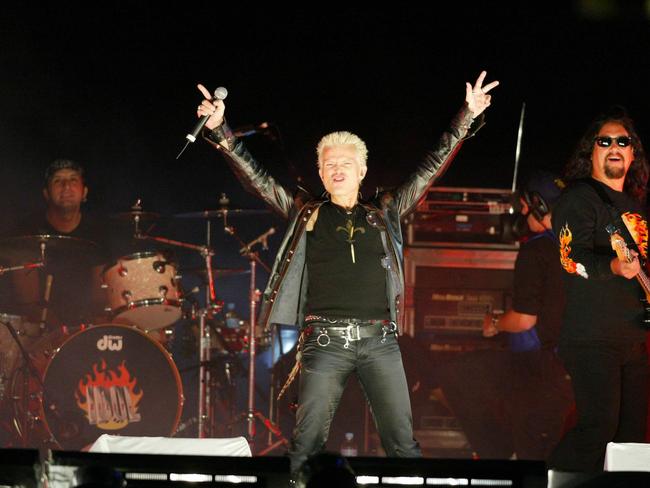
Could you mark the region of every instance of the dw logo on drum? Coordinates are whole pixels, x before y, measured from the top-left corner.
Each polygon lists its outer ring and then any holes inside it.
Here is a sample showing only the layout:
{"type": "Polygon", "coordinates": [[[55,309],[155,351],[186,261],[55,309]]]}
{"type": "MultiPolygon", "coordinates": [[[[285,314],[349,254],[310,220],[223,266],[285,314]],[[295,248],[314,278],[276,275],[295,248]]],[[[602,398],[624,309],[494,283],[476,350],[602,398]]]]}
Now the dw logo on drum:
{"type": "Polygon", "coordinates": [[[122,336],[114,335],[105,335],[97,341],[97,349],[101,351],[121,351],[123,344],[123,340],[122,336]]]}

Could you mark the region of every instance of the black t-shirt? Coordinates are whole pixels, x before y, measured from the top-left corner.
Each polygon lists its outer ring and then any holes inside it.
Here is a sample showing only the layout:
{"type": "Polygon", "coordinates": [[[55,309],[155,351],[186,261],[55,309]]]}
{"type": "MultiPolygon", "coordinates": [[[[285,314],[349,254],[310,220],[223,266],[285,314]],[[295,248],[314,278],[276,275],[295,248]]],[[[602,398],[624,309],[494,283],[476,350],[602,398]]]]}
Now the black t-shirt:
{"type": "Polygon", "coordinates": [[[543,348],[554,348],[558,343],[565,305],[565,298],[562,267],[559,262],[559,254],[556,240],[551,232],[545,232],[532,237],[522,244],[515,263],[513,308],[516,312],[538,316],[535,328],[543,348]]]}
{"type": "Polygon", "coordinates": [[[63,233],[52,227],[46,219],[44,213],[31,215],[20,221],[4,240],[7,250],[4,257],[5,265],[17,265],[40,260],[38,240],[28,236],[55,236],[50,239],[45,239],[45,250],[46,264],[44,268],[11,273],[3,294],[2,305],[7,312],[23,315],[34,321],[40,320],[41,313],[46,292],[47,277],[51,276],[50,297],[48,311],[49,322],[60,323],[73,326],[90,321],[100,313],[103,307],[100,275],[102,267],[110,261],[110,246],[108,242],[108,224],[102,217],[83,214],[79,225],[71,233],[63,233]],[[23,243],[24,250],[16,249],[15,243],[23,243]]]}
{"type": "Polygon", "coordinates": [[[308,313],[337,318],[386,319],[390,317],[386,292],[386,271],[381,262],[385,255],[379,231],[366,222],[367,211],[358,204],[349,216],[344,209],[329,202],[320,207],[316,223],[312,231],[307,231],[307,266],[308,280],[307,307],[308,313]],[[352,253],[352,246],[354,251],[354,263],[352,253]]]}
{"type": "MultiPolygon", "coordinates": [[[[627,279],[613,274],[609,264],[616,255],[610,244],[610,237],[606,229],[607,225],[614,223],[612,214],[594,189],[586,182],[577,182],[563,194],[553,211],[553,228],[559,240],[561,262],[566,285],[567,303],[561,335],[561,342],[570,341],[601,340],[619,342],[644,341],[646,332],[641,328],[644,315],[644,308],[640,300],[643,291],[635,279],[627,279]]],[[[645,213],[640,205],[623,192],[618,192],[595,180],[602,187],[622,214],[622,219],[637,244],[642,256],[647,256],[648,233],[645,213]]]]}
{"type": "Polygon", "coordinates": [[[107,220],[102,216],[83,213],[79,224],[72,232],[66,233],[56,230],[47,220],[44,212],[39,212],[28,216],[20,221],[10,233],[10,236],[49,235],[60,235],[90,241],[96,244],[92,248],[97,250],[98,256],[103,259],[109,254],[108,234],[109,228],[107,220]]]}

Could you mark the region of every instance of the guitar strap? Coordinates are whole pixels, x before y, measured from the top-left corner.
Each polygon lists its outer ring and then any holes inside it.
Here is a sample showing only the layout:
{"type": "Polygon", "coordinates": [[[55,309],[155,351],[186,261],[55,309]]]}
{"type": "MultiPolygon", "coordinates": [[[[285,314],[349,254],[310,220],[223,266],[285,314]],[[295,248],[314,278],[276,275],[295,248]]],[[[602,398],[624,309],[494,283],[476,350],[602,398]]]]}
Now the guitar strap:
{"type": "Polygon", "coordinates": [[[640,260],[643,262],[643,257],[635,241],[631,235],[627,226],[623,221],[621,217],[623,213],[614,203],[610,197],[602,187],[595,181],[591,178],[587,178],[580,180],[593,188],[602,200],[609,212],[612,219],[612,223],[619,229],[621,234],[625,240],[628,248],[633,249],[638,255],[640,260]]]}

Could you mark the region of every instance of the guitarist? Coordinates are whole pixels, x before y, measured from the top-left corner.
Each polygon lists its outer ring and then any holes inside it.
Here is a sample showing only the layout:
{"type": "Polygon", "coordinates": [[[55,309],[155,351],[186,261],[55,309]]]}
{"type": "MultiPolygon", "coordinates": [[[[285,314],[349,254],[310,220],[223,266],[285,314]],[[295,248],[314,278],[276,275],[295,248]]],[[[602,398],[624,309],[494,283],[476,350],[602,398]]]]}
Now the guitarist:
{"type": "Polygon", "coordinates": [[[648,383],[648,367],[643,304],[640,300],[644,295],[635,277],[642,269],[641,261],[647,258],[648,232],[644,207],[649,169],[643,148],[632,121],[622,108],[617,107],[602,115],[593,122],[579,143],[574,155],[565,168],[564,180],[571,184],[560,199],[552,214],[553,229],[559,240],[561,264],[564,270],[567,299],[560,339],[559,354],[572,378],[577,414],[577,425],[567,432],[553,454],[549,463],[555,470],[587,472],[602,470],[607,442],[644,442],[646,430],[648,383]],[[610,246],[610,239],[606,227],[613,224],[626,239],[632,260],[620,260],[610,246]]]}

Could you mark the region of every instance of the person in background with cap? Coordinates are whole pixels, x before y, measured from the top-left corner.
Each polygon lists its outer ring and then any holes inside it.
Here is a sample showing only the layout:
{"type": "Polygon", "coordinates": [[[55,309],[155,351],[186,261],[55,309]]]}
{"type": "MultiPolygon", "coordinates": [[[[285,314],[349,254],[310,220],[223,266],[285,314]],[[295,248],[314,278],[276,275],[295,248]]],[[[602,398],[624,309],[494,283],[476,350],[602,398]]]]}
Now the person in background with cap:
{"type": "Polygon", "coordinates": [[[551,210],[562,192],[563,183],[551,173],[538,171],[532,175],[520,197],[521,209],[517,227],[526,231],[515,263],[512,308],[501,315],[492,310],[484,317],[483,334],[486,338],[508,332],[509,348],[479,350],[466,353],[442,366],[440,373],[440,383],[445,399],[464,431],[474,453],[478,458],[546,460],[561,437],[565,418],[572,402],[570,381],[556,352],[565,301],[557,241],[551,227],[551,210]]]}
{"type": "Polygon", "coordinates": [[[88,215],[82,211],[82,204],[86,202],[89,190],[86,180],[84,168],[78,163],[69,159],[56,159],[46,169],[42,193],[46,206],[45,211],[40,211],[24,218],[14,229],[14,235],[58,235],[72,237],[91,241],[101,246],[106,243],[107,230],[105,222],[95,216],[88,215]]]}
{"type": "Polygon", "coordinates": [[[46,288],[50,288],[50,309],[48,313],[48,322],[61,322],[66,325],[73,326],[93,320],[102,311],[103,295],[100,286],[101,266],[109,260],[108,226],[102,218],[82,212],[82,204],[86,202],[89,191],[83,168],[79,163],[69,159],[56,159],[46,169],[42,193],[46,204],[45,209],[27,216],[19,221],[10,234],[14,237],[45,236],[61,236],[58,240],[54,237],[51,245],[46,241],[46,267],[41,270],[31,270],[12,273],[13,290],[10,307],[31,320],[41,320],[46,288]],[[67,238],[74,238],[74,246],[66,246],[67,238]]]}
{"type": "Polygon", "coordinates": [[[607,442],[645,442],[648,410],[648,383],[649,373],[646,343],[649,324],[644,305],[641,301],[645,294],[635,278],[642,270],[640,258],[647,259],[648,232],[645,205],[648,178],[650,171],[643,147],[632,121],[622,107],[613,107],[595,120],[586,131],[565,169],[565,179],[571,184],[558,202],[553,214],[553,228],[559,240],[560,255],[567,295],[567,300],[559,346],[559,354],[572,378],[578,423],[566,434],[552,456],[550,466],[558,471],[590,472],[603,470],[607,442]],[[616,228],[630,252],[631,260],[619,258],[612,247],[608,230],[610,225],[616,228]]]}

